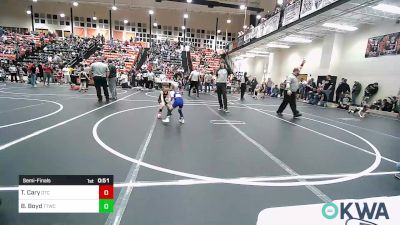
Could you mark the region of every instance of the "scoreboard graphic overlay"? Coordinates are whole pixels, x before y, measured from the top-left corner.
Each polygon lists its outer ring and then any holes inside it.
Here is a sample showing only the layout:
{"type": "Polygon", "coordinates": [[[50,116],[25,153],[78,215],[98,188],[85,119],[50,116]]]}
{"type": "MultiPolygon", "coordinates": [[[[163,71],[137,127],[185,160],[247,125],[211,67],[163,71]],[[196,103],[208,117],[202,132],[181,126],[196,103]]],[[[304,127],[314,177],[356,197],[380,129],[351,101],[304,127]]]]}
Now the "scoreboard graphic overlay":
{"type": "Polygon", "coordinates": [[[113,175],[19,175],[19,213],[112,213],[114,205],[114,196],[113,175]]]}

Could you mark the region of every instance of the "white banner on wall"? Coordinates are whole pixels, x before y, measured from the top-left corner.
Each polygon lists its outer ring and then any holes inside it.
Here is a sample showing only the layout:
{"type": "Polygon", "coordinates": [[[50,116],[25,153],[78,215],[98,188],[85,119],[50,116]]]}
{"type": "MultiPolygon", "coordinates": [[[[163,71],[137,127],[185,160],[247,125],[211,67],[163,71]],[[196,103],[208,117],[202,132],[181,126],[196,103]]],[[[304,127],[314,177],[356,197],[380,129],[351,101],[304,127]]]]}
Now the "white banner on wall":
{"type": "Polygon", "coordinates": [[[303,0],[302,6],[301,8],[301,12],[300,16],[301,18],[310,14],[321,9],[322,8],[335,2],[339,0],[303,0]]]}
{"type": "Polygon", "coordinates": [[[257,30],[256,37],[258,38],[266,35],[278,29],[279,25],[280,14],[278,13],[271,17],[267,20],[257,26],[257,30]]]}
{"type": "MultiPolygon", "coordinates": [[[[300,1],[296,1],[291,5],[287,6],[287,8],[285,8],[284,15],[282,23],[283,26],[285,26],[299,19],[300,17],[300,12],[301,6],[300,1]]],[[[315,0],[317,1],[319,0],[315,0]]]]}

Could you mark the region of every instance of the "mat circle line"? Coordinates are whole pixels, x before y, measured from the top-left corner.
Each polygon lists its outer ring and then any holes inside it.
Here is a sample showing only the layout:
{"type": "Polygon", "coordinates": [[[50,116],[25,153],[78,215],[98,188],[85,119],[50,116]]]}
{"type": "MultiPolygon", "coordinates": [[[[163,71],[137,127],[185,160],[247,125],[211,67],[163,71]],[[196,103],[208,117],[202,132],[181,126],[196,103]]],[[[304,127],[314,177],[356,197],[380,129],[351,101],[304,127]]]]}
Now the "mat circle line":
{"type": "MultiPolygon", "coordinates": [[[[207,181],[211,181],[228,184],[234,184],[252,186],[265,186],[284,187],[303,186],[310,185],[317,186],[321,185],[334,184],[344,182],[356,179],[364,176],[374,171],[379,165],[381,161],[382,157],[378,149],[371,143],[367,140],[356,134],[343,128],[340,129],[354,136],[368,144],[372,148],[375,153],[375,160],[373,164],[369,167],[361,172],[352,174],[346,175],[340,178],[317,181],[310,181],[288,182],[256,182],[248,181],[245,179],[228,179],[218,178],[194,174],[178,171],[161,167],[141,161],[135,159],[121,153],[115,150],[103,142],[100,138],[98,134],[98,128],[100,124],[109,118],[119,114],[136,110],[157,107],[157,105],[154,106],[148,106],[132,108],[124,110],[119,111],[108,115],[99,120],[93,127],[92,134],[96,142],[103,148],[107,151],[116,156],[120,158],[150,169],[169,174],[195,179],[207,181]]],[[[334,125],[331,126],[335,127],[334,125]]]]}

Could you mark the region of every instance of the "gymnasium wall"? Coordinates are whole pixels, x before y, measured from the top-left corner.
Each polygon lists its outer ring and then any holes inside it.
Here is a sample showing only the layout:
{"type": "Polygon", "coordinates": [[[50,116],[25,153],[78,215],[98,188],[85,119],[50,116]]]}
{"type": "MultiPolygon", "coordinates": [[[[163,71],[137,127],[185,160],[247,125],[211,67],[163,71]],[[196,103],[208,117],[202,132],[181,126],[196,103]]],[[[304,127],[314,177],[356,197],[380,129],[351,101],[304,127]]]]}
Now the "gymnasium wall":
{"type": "Polygon", "coordinates": [[[373,58],[364,58],[368,38],[400,31],[400,24],[386,24],[380,24],[365,26],[354,32],[350,32],[342,34],[333,34],[321,40],[315,41],[310,44],[304,44],[288,49],[282,49],[275,52],[275,59],[272,67],[274,81],[279,82],[283,81],[293,68],[298,66],[303,58],[308,61],[301,72],[303,73],[310,74],[314,77],[329,74],[336,76],[340,79],[344,77],[348,79],[349,86],[353,86],[354,81],[359,81],[364,88],[369,84],[375,82],[379,82],[380,89],[374,99],[383,98],[388,96],[397,95],[400,89],[400,56],[385,56],[373,58]]]}

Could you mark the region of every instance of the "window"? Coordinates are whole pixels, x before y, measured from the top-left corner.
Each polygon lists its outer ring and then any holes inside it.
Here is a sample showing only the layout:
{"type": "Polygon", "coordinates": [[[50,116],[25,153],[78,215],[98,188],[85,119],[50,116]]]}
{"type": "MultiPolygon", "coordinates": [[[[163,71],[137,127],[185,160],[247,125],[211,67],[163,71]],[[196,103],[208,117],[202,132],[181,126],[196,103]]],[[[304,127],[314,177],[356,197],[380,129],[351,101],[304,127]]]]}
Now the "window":
{"type": "Polygon", "coordinates": [[[98,28],[105,29],[109,29],[108,20],[104,19],[99,19],[97,25],[98,28]]]}
{"type": "Polygon", "coordinates": [[[66,25],[64,26],[70,26],[70,17],[66,17],[62,18],[60,16],[60,19],[59,24],[62,26],[66,25]]]}
{"type": "MultiPolygon", "coordinates": [[[[40,23],[45,24],[46,22],[46,17],[44,13],[35,13],[34,15],[34,19],[35,23],[40,23]]],[[[50,19],[51,21],[51,25],[53,21],[52,20],[52,19],[50,19]]]]}
{"type": "Polygon", "coordinates": [[[74,17],[74,26],[79,27],[85,27],[84,18],[82,17],[74,17]]]}
{"type": "Polygon", "coordinates": [[[93,20],[91,19],[93,18],[87,18],[86,21],[86,27],[91,28],[89,27],[96,28],[97,26],[97,21],[93,20]]]}

